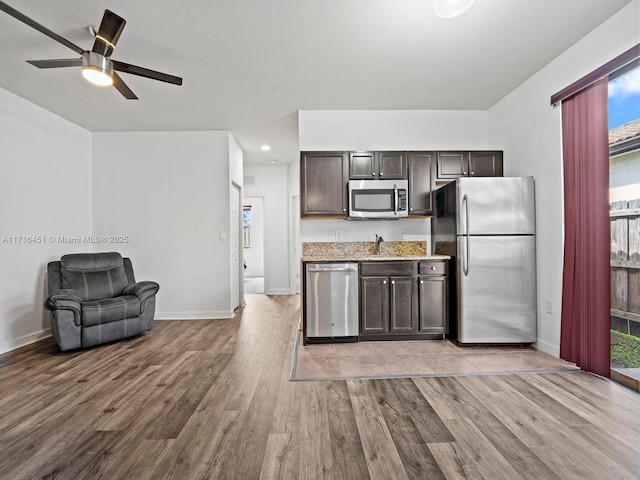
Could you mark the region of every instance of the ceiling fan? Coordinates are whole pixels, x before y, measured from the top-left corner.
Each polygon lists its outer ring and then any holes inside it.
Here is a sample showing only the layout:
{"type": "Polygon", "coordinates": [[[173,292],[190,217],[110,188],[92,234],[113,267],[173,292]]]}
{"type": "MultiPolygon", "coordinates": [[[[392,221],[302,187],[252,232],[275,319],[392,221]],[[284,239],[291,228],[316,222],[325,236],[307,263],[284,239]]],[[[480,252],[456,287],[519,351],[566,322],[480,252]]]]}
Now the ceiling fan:
{"type": "Polygon", "coordinates": [[[182,78],[142,67],[121,62],[110,59],[113,52],[126,23],[124,19],[107,9],[105,11],[91,50],[84,50],[76,45],[1,1],[0,2],[0,9],[10,15],[53,39],[80,54],[81,58],[71,59],[27,60],[27,62],[39,68],[82,67],[82,73],[85,78],[96,85],[106,86],[113,85],[125,98],[134,100],[138,98],[115,71],[127,73],[177,85],[182,85],[182,78]]]}

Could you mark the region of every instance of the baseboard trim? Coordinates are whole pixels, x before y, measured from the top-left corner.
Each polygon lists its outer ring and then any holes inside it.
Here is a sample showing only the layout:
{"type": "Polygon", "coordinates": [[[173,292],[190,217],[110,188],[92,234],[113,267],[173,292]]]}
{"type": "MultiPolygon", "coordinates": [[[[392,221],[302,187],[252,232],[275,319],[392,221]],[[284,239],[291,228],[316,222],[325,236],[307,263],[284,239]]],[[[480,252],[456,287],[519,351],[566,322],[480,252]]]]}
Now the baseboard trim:
{"type": "Polygon", "coordinates": [[[535,348],[543,352],[553,356],[559,359],[559,346],[545,341],[538,338],[536,343],[535,348]]]}
{"type": "Polygon", "coordinates": [[[270,289],[267,291],[265,291],[265,295],[290,295],[293,293],[288,289],[279,288],[277,289],[270,289]]]}
{"type": "Polygon", "coordinates": [[[42,330],[25,335],[12,339],[7,340],[0,342],[0,354],[2,354],[14,350],[33,343],[51,336],[51,329],[47,328],[42,330]]]}
{"type": "Polygon", "coordinates": [[[217,319],[224,319],[233,318],[234,313],[230,311],[187,311],[183,312],[156,312],[154,319],[157,320],[194,320],[217,319]]]}

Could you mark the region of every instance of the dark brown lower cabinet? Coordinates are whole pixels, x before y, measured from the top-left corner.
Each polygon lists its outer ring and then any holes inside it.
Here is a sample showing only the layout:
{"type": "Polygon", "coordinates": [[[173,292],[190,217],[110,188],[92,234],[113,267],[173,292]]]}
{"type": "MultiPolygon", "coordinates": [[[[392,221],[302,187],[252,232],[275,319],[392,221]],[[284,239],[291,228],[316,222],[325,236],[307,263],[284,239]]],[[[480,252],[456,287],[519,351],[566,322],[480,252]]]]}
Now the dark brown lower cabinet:
{"type": "Polygon", "coordinates": [[[418,283],[419,325],[417,330],[421,333],[431,333],[444,335],[446,333],[448,313],[448,289],[446,276],[420,276],[418,283]]]}
{"type": "Polygon", "coordinates": [[[417,325],[416,318],[417,314],[416,297],[416,286],[415,277],[390,277],[389,282],[390,295],[389,296],[389,307],[390,313],[389,317],[390,323],[390,333],[415,333],[417,325]]]}
{"type": "Polygon", "coordinates": [[[382,335],[416,333],[417,329],[416,317],[417,313],[416,280],[414,276],[402,277],[361,277],[361,334],[378,334],[382,335]]]}
{"type": "Polygon", "coordinates": [[[360,336],[362,340],[372,339],[415,338],[436,338],[446,333],[448,321],[447,261],[416,262],[412,261],[379,262],[362,262],[360,266],[360,336]]]}
{"type": "Polygon", "coordinates": [[[388,277],[361,277],[361,311],[360,334],[389,334],[389,300],[388,277]]]}

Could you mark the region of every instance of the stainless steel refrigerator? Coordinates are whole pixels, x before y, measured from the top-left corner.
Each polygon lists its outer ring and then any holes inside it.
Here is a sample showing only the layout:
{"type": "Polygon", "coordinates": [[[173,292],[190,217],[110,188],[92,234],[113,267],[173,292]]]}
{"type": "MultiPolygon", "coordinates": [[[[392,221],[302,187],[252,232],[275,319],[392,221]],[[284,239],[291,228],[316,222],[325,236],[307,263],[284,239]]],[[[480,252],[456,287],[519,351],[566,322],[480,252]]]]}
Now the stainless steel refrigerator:
{"type": "Polygon", "coordinates": [[[463,344],[494,344],[532,343],[536,341],[536,270],[534,177],[470,177],[458,179],[436,190],[435,197],[436,214],[432,219],[432,236],[435,253],[455,256],[455,271],[452,279],[455,283],[451,297],[450,335],[463,344]]]}

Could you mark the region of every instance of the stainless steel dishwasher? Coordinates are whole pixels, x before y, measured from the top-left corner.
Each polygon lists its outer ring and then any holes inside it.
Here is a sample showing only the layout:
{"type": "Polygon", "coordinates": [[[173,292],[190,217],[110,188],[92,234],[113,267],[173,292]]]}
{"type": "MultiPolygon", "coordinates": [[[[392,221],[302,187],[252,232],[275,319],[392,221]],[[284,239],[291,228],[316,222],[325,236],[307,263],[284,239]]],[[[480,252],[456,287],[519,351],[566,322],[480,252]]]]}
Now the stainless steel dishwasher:
{"type": "Polygon", "coordinates": [[[307,342],[346,341],[356,341],[359,329],[358,314],[358,263],[311,263],[306,265],[306,291],[305,296],[306,330],[307,342]]]}

